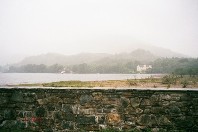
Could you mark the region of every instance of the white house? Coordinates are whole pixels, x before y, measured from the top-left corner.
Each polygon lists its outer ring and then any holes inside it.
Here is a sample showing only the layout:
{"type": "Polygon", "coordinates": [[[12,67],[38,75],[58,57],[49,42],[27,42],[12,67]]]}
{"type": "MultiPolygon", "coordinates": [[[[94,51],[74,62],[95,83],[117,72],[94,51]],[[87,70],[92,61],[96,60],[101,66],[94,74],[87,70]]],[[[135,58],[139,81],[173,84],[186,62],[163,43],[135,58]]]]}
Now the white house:
{"type": "Polygon", "coordinates": [[[137,72],[141,72],[140,73],[147,71],[147,70],[152,68],[152,65],[138,65],[137,68],[137,72]]]}

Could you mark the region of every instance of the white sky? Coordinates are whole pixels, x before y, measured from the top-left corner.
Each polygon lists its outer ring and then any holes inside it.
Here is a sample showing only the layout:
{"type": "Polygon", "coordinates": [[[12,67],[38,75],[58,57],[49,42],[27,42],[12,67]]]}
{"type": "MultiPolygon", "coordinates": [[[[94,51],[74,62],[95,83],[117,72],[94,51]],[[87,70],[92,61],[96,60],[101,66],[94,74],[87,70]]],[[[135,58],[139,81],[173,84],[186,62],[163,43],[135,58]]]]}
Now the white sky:
{"type": "Polygon", "coordinates": [[[134,46],[136,41],[167,48],[172,50],[178,52],[198,58],[198,0],[0,0],[0,64],[9,63],[9,59],[19,56],[45,53],[50,52],[54,52],[66,54],[74,54],[82,52],[113,52],[110,47],[122,47],[126,43],[130,43],[134,46]],[[122,43],[113,43],[113,42],[119,39],[122,43]],[[111,41],[112,43],[107,43],[111,41]]]}

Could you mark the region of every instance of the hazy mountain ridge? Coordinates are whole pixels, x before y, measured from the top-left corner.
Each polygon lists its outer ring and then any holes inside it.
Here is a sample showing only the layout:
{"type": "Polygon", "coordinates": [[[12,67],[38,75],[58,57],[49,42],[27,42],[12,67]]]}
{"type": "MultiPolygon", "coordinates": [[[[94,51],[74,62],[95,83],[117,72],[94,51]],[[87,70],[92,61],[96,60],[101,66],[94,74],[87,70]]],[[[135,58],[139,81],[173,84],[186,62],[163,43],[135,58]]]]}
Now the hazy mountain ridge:
{"type": "Polygon", "coordinates": [[[147,45],[143,47],[145,48],[144,49],[149,51],[155,55],[161,57],[167,57],[168,58],[177,57],[181,58],[185,57],[189,57],[189,56],[179,53],[173,51],[169,49],[159,47],[155,46],[151,46],[147,45]]]}
{"type": "Polygon", "coordinates": [[[115,63],[131,61],[138,61],[147,63],[155,60],[158,58],[163,57],[184,57],[184,55],[182,55],[162,48],[158,51],[164,51],[160,53],[166,52],[160,56],[158,53],[157,55],[152,52],[151,51],[139,48],[140,49],[133,50],[132,52],[128,53],[111,54],[101,53],[82,53],[74,55],[66,55],[54,53],[40,54],[42,55],[32,56],[28,57],[24,59],[20,62],[15,65],[21,66],[19,65],[36,64],[40,64],[51,65],[55,64],[66,65],[72,65],[86,63],[91,63],[95,64],[99,63],[100,64],[111,63],[115,63]],[[166,53],[170,54],[169,55],[165,54],[166,53]]]}
{"type": "Polygon", "coordinates": [[[66,65],[73,65],[83,63],[90,63],[90,62],[98,60],[104,57],[110,56],[109,54],[101,53],[83,53],[75,55],[66,55],[54,53],[46,53],[48,54],[43,54],[35,56],[31,56],[24,59],[20,62],[15,65],[19,65],[36,64],[40,64],[51,65],[55,64],[66,65]]]}

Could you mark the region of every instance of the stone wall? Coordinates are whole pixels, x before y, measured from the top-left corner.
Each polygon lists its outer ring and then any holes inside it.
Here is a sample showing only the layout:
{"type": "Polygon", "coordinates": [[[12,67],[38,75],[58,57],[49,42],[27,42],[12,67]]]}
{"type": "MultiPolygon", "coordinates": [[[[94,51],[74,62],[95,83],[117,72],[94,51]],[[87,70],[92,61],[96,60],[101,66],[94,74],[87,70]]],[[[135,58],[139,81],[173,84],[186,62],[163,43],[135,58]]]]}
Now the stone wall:
{"type": "Polygon", "coordinates": [[[0,88],[0,131],[44,131],[48,132],[53,131],[108,131],[166,131],[198,131],[198,91],[187,91],[165,90],[157,90],[113,89],[12,89],[8,89],[0,88]]]}

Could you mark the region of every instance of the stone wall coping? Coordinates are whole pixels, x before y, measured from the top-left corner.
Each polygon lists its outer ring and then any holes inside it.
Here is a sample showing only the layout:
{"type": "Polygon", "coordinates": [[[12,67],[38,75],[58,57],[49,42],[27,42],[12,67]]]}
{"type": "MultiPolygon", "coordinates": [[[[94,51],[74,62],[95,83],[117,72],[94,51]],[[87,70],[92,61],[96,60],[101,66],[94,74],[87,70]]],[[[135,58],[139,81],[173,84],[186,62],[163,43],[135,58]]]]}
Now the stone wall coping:
{"type": "Polygon", "coordinates": [[[116,88],[112,87],[90,87],[92,88],[88,87],[34,87],[36,86],[32,87],[27,86],[29,87],[22,86],[24,87],[17,87],[3,86],[5,87],[0,87],[0,89],[58,89],[56,90],[61,89],[67,89],[72,90],[72,89],[76,90],[74,89],[79,90],[146,90],[161,91],[198,91],[198,88],[135,88],[125,87],[127,88],[119,87],[116,88]]]}

